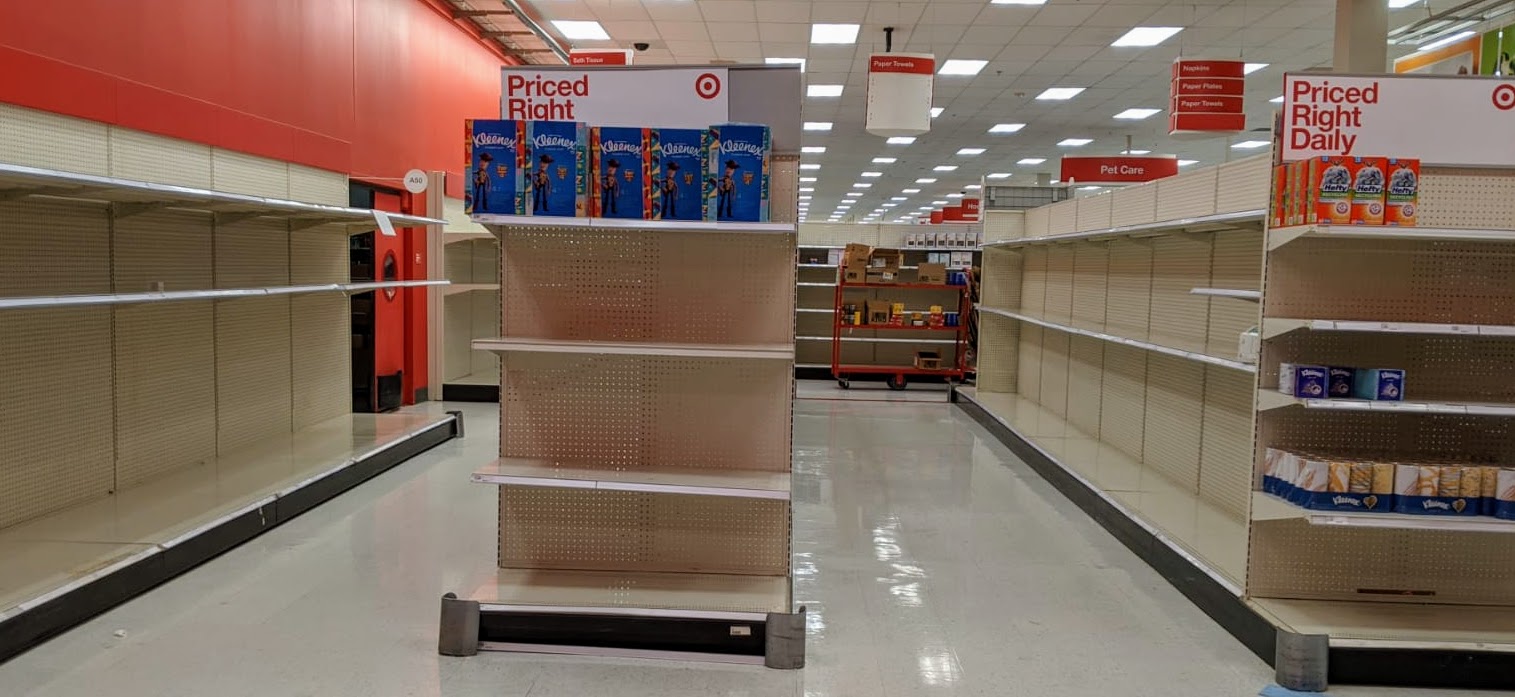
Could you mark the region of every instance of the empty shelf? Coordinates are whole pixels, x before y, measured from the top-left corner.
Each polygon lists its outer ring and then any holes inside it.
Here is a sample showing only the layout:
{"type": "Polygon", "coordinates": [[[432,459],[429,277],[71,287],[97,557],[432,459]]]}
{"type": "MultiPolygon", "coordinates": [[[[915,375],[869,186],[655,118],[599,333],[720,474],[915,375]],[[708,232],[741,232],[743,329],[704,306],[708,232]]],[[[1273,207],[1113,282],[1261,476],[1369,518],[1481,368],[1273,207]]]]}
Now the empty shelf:
{"type": "Polygon", "coordinates": [[[1209,288],[1197,287],[1190,290],[1190,294],[1218,297],[1224,297],[1255,301],[1261,301],[1261,291],[1257,290],[1232,289],[1218,288],[1209,288]]]}
{"type": "Polygon", "coordinates": [[[1421,401],[1385,401],[1354,399],[1320,399],[1296,397],[1268,389],[1258,390],[1257,409],[1261,411],[1297,406],[1312,409],[1360,412],[1394,413],[1453,414],[1480,416],[1497,416],[1502,417],[1515,416],[1515,404],[1493,403],[1421,401]]]}
{"type": "Polygon", "coordinates": [[[1109,342],[1122,344],[1145,350],[1241,371],[1256,373],[1256,365],[1245,362],[1213,356],[1205,353],[1183,350],[1143,341],[1051,322],[1018,312],[983,306],[977,306],[979,312],[1026,322],[1047,328],[1109,342]]]}
{"type": "Polygon", "coordinates": [[[484,583],[469,599],[479,601],[483,611],[517,610],[535,612],[610,614],[655,617],[692,617],[761,620],[770,612],[790,612],[789,581],[786,576],[602,571],[570,571],[498,569],[492,581],[484,583]]]}
{"type": "Polygon", "coordinates": [[[1515,533],[1515,522],[1486,516],[1440,516],[1379,512],[1333,511],[1307,509],[1263,492],[1253,492],[1251,518],[1258,521],[1299,519],[1313,525],[1408,530],[1515,533]]]}
{"type": "Polygon", "coordinates": [[[451,283],[445,280],[423,280],[419,281],[400,281],[249,288],[215,289],[114,294],[35,296],[0,298],[0,309],[18,309],[135,304],[227,299],[330,292],[358,292],[386,288],[445,286],[451,283]]]}
{"type": "Polygon", "coordinates": [[[1345,320],[1271,318],[1263,318],[1262,332],[1263,338],[1271,338],[1301,330],[1351,332],[1455,335],[1515,337],[1515,326],[1502,325],[1458,324],[1345,320]]]}
{"type": "Polygon", "coordinates": [[[458,284],[454,283],[445,290],[445,295],[452,295],[480,291],[499,291],[500,285],[496,283],[468,283],[458,284]]]}
{"type": "Polygon", "coordinates": [[[595,466],[592,462],[560,463],[539,459],[503,458],[472,474],[473,481],[486,484],[587,489],[788,500],[790,496],[790,474],[786,472],[770,472],[672,467],[649,468],[633,470],[610,470],[595,466]]]}
{"type": "Polygon", "coordinates": [[[630,342],[548,339],[505,337],[501,338],[477,339],[471,343],[475,350],[486,350],[502,353],[523,352],[610,355],[628,355],[725,358],[743,358],[773,360],[793,360],[794,348],[792,344],[721,345],[656,342],[630,342]]]}
{"type": "Polygon", "coordinates": [[[1253,598],[1251,602],[1258,609],[1271,616],[1277,624],[1297,633],[1330,635],[1330,646],[1422,649],[1459,649],[1476,651],[1515,652],[1515,608],[1505,607],[1453,605],[1253,598]]]}
{"type": "Polygon", "coordinates": [[[1279,248],[1301,238],[1339,238],[1389,240],[1396,239],[1419,240],[1494,241],[1515,241],[1515,230],[1500,229],[1431,228],[1425,227],[1302,225],[1269,230],[1267,244],[1269,250],[1279,248]]]}
{"type": "Polygon", "coordinates": [[[1258,226],[1262,223],[1266,211],[1259,209],[1132,225],[1097,229],[1077,232],[985,242],[983,247],[1011,247],[1042,243],[1051,243],[1076,240],[1164,234],[1178,232],[1206,232],[1258,226]]]}

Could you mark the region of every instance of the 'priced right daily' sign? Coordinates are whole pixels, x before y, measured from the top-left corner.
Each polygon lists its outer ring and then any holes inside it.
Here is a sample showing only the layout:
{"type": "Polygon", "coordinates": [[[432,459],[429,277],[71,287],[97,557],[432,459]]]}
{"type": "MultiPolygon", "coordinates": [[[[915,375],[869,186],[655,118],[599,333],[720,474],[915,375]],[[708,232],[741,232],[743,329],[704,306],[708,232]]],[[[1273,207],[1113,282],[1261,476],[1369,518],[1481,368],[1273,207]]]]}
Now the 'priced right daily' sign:
{"type": "Polygon", "coordinates": [[[1515,167],[1515,80],[1458,76],[1355,76],[1324,74],[1286,74],[1282,128],[1283,159],[1290,161],[1322,156],[1383,156],[1417,158],[1428,164],[1515,167]]]}

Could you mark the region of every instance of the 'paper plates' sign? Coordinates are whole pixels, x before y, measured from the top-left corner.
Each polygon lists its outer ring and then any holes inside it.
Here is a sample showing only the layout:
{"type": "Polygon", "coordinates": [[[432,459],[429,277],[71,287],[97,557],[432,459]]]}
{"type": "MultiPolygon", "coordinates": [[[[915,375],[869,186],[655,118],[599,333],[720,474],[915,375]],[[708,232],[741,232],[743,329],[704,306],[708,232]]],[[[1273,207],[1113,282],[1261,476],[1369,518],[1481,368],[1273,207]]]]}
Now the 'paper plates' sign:
{"type": "Polygon", "coordinates": [[[1170,108],[1170,135],[1190,135],[1205,136],[1245,131],[1244,92],[1244,62],[1229,60],[1204,60],[1180,58],[1173,63],[1170,108]]]}
{"type": "Polygon", "coordinates": [[[1285,78],[1282,118],[1282,159],[1289,161],[1325,156],[1375,156],[1417,158],[1424,164],[1508,167],[1515,166],[1515,84],[1509,79],[1458,76],[1359,76],[1327,74],[1287,74],[1285,78]]]}
{"type": "Polygon", "coordinates": [[[935,69],[934,54],[883,53],[871,55],[870,60],[865,129],[870,133],[881,136],[912,136],[930,131],[930,117],[935,69]]]}
{"type": "Polygon", "coordinates": [[[1086,157],[1064,156],[1061,162],[1060,181],[1084,184],[1126,184],[1146,182],[1178,174],[1177,158],[1170,156],[1130,156],[1086,157]]]}

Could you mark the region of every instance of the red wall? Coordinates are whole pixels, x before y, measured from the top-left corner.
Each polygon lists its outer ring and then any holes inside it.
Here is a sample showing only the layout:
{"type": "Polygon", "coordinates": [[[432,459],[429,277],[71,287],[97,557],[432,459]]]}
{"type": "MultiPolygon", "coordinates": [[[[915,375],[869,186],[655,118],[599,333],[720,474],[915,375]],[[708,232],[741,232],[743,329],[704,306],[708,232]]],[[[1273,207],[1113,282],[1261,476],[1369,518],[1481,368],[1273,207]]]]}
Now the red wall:
{"type": "Polygon", "coordinates": [[[500,66],[508,61],[440,11],[433,0],[72,0],[68,2],[0,1],[0,101],[99,121],[337,171],[383,183],[413,167],[457,173],[448,180],[461,183],[462,119],[498,114],[500,66]]]}

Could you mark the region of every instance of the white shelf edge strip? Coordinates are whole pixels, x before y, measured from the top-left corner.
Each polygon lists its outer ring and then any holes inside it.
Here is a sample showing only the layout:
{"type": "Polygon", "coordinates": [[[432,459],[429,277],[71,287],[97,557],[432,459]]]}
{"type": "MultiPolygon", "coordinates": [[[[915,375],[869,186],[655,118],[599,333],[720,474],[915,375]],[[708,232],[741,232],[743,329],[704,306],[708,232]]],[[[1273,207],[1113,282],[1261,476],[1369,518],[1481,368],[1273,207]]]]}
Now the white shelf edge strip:
{"type": "Polygon", "coordinates": [[[978,401],[974,390],[960,393],[962,397],[972,402],[992,418],[1040,453],[1045,458],[1056,465],[1087,490],[1093,493],[1117,512],[1140,527],[1148,534],[1185,560],[1230,593],[1238,597],[1243,596],[1243,589],[1211,568],[1208,563],[1191,553],[1162,530],[1138,515],[1122,502],[1092,482],[1079,472],[1065,464],[1061,458],[1049,452],[1033,439],[983,403],[978,401]]]}
{"type": "Polygon", "coordinates": [[[832,283],[810,282],[800,282],[796,284],[799,287],[827,287],[834,288],[837,284],[833,282],[832,283]]]}
{"type": "Polygon", "coordinates": [[[481,472],[472,474],[472,481],[485,484],[555,488],[588,489],[607,491],[680,494],[719,497],[789,500],[790,491],[731,487],[660,484],[641,482],[630,482],[491,474],[481,472]]]}
{"type": "Polygon", "coordinates": [[[1182,350],[1127,338],[1050,322],[1018,313],[994,308],[980,306],[976,309],[982,312],[1018,320],[1056,330],[1109,342],[1121,344],[1145,350],[1250,373],[1255,373],[1257,369],[1255,365],[1239,361],[1221,358],[1201,353],[1182,350]]]}
{"type": "Polygon", "coordinates": [[[718,232],[785,234],[796,234],[797,226],[793,223],[758,222],[672,221],[578,217],[496,215],[472,215],[472,223],[507,230],[512,227],[537,228],[566,228],[620,230],[718,232]]]}
{"type": "MultiPolygon", "coordinates": [[[[142,203],[159,203],[171,208],[199,209],[205,206],[247,206],[266,209],[262,211],[249,211],[264,215],[283,214],[293,217],[331,218],[333,222],[360,223],[376,222],[375,211],[371,210],[248,195],[182,186],[147,182],[104,176],[81,174],[0,162],[0,184],[21,180],[44,187],[34,193],[50,197],[83,200],[112,200],[102,195],[112,191],[129,192],[144,196],[142,203]],[[78,191],[58,190],[59,186],[76,187],[78,191]]],[[[398,226],[409,227],[446,224],[445,220],[387,212],[387,217],[398,226]]]]}
{"type": "Polygon", "coordinates": [[[1258,393],[1257,406],[1259,412],[1295,406],[1311,409],[1342,411],[1442,414],[1515,417],[1515,404],[1431,402],[1415,401],[1380,401],[1353,399],[1325,399],[1301,398],[1262,388],[1258,393]]]}
{"type": "Polygon", "coordinates": [[[1463,335],[1499,337],[1515,337],[1515,326],[1503,325],[1456,324],[1339,320],[1269,318],[1263,318],[1264,336],[1269,338],[1300,330],[1388,333],[1463,335]]]}
{"type": "Polygon", "coordinates": [[[1262,222],[1267,211],[1261,209],[1202,216],[1126,226],[1121,226],[1078,232],[985,242],[983,247],[1003,247],[1077,240],[1102,237],[1115,237],[1154,232],[1173,231],[1188,227],[1204,225],[1221,225],[1246,222],[1262,222]]]}
{"type": "Polygon", "coordinates": [[[329,284],[256,288],[221,289],[116,294],[76,295],[0,298],[0,309],[16,309],[131,304],[254,297],[329,292],[358,292],[376,289],[451,285],[449,280],[425,280],[421,281],[398,281],[367,283],[329,284]]]}
{"type": "Polygon", "coordinates": [[[1255,301],[1261,300],[1261,291],[1252,290],[1214,288],[1197,288],[1190,289],[1190,294],[1217,297],[1224,297],[1255,301]]]}
{"type": "Polygon", "coordinates": [[[1275,228],[1268,232],[1267,248],[1273,250],[1305,237],[1332,238],[1408,239],[1437,239],[1483,241],[1515,241],[1515,229],[1449,228],[1381,226],[1350,226],[1305,225],[1275,228]]]}
{"type": "MultiPolygon", "coordinates": [[[[921,344],[942,344],[946,345],[955,344],[956,340],[930,339],[911,339],[889,338],[854,337],[843,336],[840,340],[846,342],[875,343],[898,343],[921,344]]],[[[806,341],[832,341],[832,336],[797,336],[795,340],[806,341]]]]}

